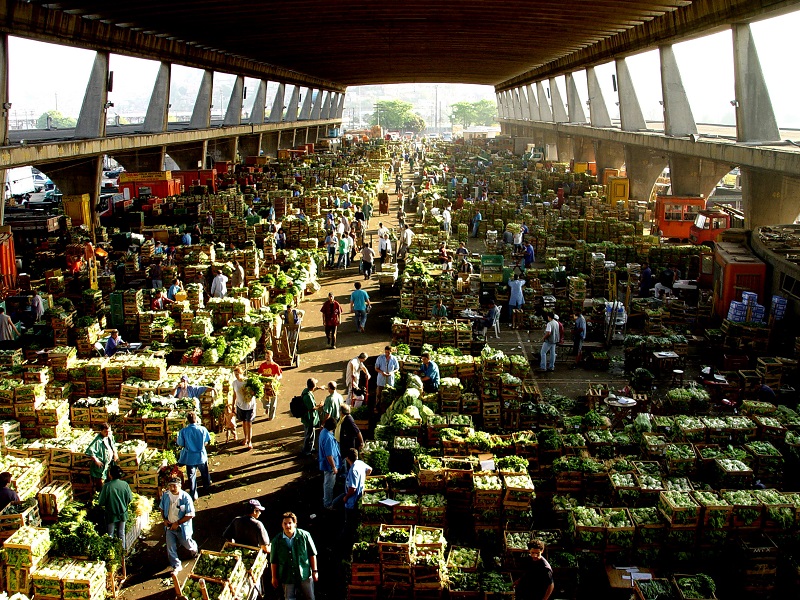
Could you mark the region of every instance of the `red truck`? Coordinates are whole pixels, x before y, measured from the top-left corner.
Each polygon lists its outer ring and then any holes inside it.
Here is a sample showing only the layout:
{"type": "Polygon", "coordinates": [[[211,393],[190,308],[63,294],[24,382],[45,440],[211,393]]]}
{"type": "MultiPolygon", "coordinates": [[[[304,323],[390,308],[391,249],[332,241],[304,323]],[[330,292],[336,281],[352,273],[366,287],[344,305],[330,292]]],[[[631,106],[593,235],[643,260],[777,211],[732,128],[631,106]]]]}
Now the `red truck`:
{"type": "Polygon", "coordinates": [[[692,244],[714,246],[720,233],[731,228],[744,228],[744,216],[742,212],[729,207],[713,207],[699,212],[689,230],[689,239],[692,244]]]}

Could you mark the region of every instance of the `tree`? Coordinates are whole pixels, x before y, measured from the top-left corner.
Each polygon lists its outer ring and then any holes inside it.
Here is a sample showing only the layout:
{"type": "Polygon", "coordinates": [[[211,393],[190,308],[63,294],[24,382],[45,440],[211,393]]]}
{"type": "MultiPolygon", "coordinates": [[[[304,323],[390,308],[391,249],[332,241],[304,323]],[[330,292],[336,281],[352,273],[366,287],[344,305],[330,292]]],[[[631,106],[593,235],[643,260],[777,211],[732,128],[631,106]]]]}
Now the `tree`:
{"type": "Polygon", "coordinates": [[[495,103],[489,100],[482,100],[477,102],[459,102],[450,106],[451,110],[450,119],[452,123],[459,123],[466,128],[473,124],[486,125],[490,125],[496,122],[496,107],[495,103]]]}
{"type": "Polygon", "coordinates": [[[420,115],[416,114],[412,114],[408,116],[403,124],[403,131],[409,131],[415,133],[420,133],[426,128],[426,124],[424,120],[420,115]]]}
{"type": "Polygon", "coordinates": [[[379,125],[385,129],[402,129],[405,122],[411,115],[412,104],[408,102],[397,100],[383,100],[376,103],[376,112],[371,115],[370,122],[371,125],[379,125]]]}
{"type": "Polygon", "coordinates": [[[74,128],[77,123],[76,119],[70,117],[66,117],[60,112],[53,109],[42,114],[37,120],[36,125],[38,129],[46,129],[48,126],[48,117],[50,117],[50,126],[56,128],[62,129],[63,128],[74,128]]]}

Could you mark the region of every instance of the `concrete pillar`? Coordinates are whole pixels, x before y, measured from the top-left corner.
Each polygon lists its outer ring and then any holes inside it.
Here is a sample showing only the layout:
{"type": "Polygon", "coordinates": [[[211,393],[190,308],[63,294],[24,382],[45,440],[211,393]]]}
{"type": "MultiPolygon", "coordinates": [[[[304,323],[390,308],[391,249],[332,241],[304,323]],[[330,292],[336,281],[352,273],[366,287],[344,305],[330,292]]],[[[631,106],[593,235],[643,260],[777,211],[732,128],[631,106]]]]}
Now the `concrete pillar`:
{"type": "Polygon", "coordinates": [[[255,95],[249,117],[246,122],[253,124],[263,124],[265,121],[265,109],[266,103],[267,81],[263,80],[260,80],[255,95]]]}
{"type": "Polygon", "coordinates": [[[166,150],[162,145],[161,147],[151,147],[117,153],[110,155],[129,172],[152,172],[164,170],[164,161],[166,150]]]}
{"type": "Polygon", "coordinates": [[[568,122],[569,118],[566,111],[564,102],[560,94],[555,77],[549,78],[551,105],[554,122],[568,122]]]}
{"type": "Polygon", "coordinates": [[[151,96],[142,129],[146,133],[158,133],[167,131],[168,123],[169,102],[171,73],[171,64],[163,61],[160,66],[151,96]]]}
{"type": "Polygon", "coordinates": [[[688,195],[708,197],[722,177],[732,169],[731,165],[680,155],[671,155],[669,159],[671,188],[672,194],[677,196],[688,195]]]}
{"type": "Polygon", "coordinates": [[[646,148],[637,146],[625,146],[625,159],[626,171],[630,186],[630,198],[643,201],[649,200],[654,185],[668,163],[667,158],[646,148]]]}
{"type": "Polygon", "coordinates": [[[303,99],[302,106],[297,120],[309,120],[311,116],[312,101],[314,89],[312,88],[307,88],[305,96],[303,99]]]}
{"type": "Polygon", "coordinates": [[[314,100],[311,113],[311,120],[319,120],[321,115],[323,99],[324,99],[324,94],[323,90],[317,90],[316,97],[314,100]]]}
{"type": "Polygon", "coordinates": [[[594,152],[598,175],[598,177],[602,177],[603,170],[607,168],[620,170],[625,163],[625,154],[623,145],[615,142],[600,140],[594,140],[594,152]]]}
{"type": "Polygon", "coordinates": [[[535,93],[531,84],[528,84],[526,88],[527,94],[529,114],[528,117],[531,121],[540,121],[539,108],[538,103],[536,99],[535,93]]]}
{"type": "Polygon", "coordinates": [[[238,145],[239,153],[243,159],[249,156],[258,156],[261,148],[261,137],[260,133],[255,135],[241,136],[238,139],[238,145]]]}
{"type": "Polygon", "coordinates": [[[333,92],[329,91],[326,93],[325,102],[324,100],[321,116],[321,118],[328,121],[331,117],[333,110],[333,92]]]}
{"type": "Polygon", "coordinates": [[[300,90],[299,86],[295,85],[287,107],[287,110],[284,119],[285,122],[293,122],[297,121],[298,112],[300,95],[300,90]]]}
{"type": "Polygon", "coordinates": [[[97,138],[105,136],[108,93],[109,63],[109,52],[98,51],[96,55],[75,129],[74,137],[78,139],[97,138]]]}
{"type": "Polygon", "coordinates": [[[233,126],[241,124],[241,117],[243,106],[244,80],[244,76],[237,76],[235,80],[234,84],[224,118],[223,123],[226,126],[233,126]]]}
{"type": "Polygon", "coordinates": [[[612,127],[612,125],[607,106],[594,67],[589,67],[586,70],[589,99],[590,123],[593,127],[600,127],[607,128],[612,127]]]}
{"type": "Polygon", "coordinates": [[[537,94],[540,117],[540,120],[547,122],[553,121],[553,114],[547,99],[543,84],[542,82],[537,82],[537,94]]]}
{"type": "Polygon", "coordinates": [[[203,142],[192,142],[184,144],[175,145],[167,147],[166,151],[169,156],[178,166],[180,170],[193,170],[205,168],[207,150],[208,146],[207,141],[203,142]]]}
{"type": "Polygon", "coordinates": [[[665,129],[665,134],[669,136],[687,136],[698,132],[689,101],[684,88],[672,45],[659,47],[665,129]]]}
{"type": "MultiPolygon", "coordinates": [[[[5,108],[10,105],[8,81],[8,36],[5,34],[0,34],[0,146],[8,146],[8,129],[9,125],[8,120],[9,108],[5,108]]],[[[0,198],[0,226],[4,225],[5,207],[5,197],[0,198]]],[[[0,188],[5,189],[5,169],[0,168],[0,188]]]]}
{"type": "Polygon", "coordinates": [[[627,65],[625,58],[620,58],[616,60],[616,66],[621,124],[621,129],[625,131],[638,131],[647,129],[646,124],[627,65]]]}
{"type": "Polygon", "coordinates": [[[572,141],[573,159],[578,162],[595,162],[595,153],[594,146],[591,139],[588,139],[583,137],[573,136],[572,141]]]}
{"type": "MultiPolygon", "coordinates": [[[[91,220],[93,224],[98,225],[96,208],[99,197],[100,183],[102,174],[103,156],[84,158],[46,163],[37,165],[48,174],[64,195],[90,194],[90,204],[91,220]]],[[[95,230],[92,226],[92,241],[95,242],[95,230]]]]}
{"type": "Polygon", "coordinates": [[[498,116],[500,118],[504,118],[503,109],[501,100],[502,92],[500,93],[496,93],[496,104],[498,116]]]}
{"type": "Polygon", "coordinates": [[[262,134],[261,139],[261,148],[265,156],[276,157],[279,146],[279,141],[280,133],[276,131],[262,134]]]}
{"type": "Polygon", "coordinates": [[[228,138],[221,138],[210,140],[208,142],[207,154],[211,157],[214,162],[223,161],[229,161],[236,162],[237,158],[238,138],[234,137],[228,138]]]}
{"type": "Polygon", "coordinates": [[[763,74],[754,41],[752,37],[749,24],[733,24],[732,28],[733,38],[737,133],[737,140],[743,142],[763,142],[780,140],[780,136],[770,97],[763,74]]]}
{"type": "Polygon", "coordinates": [[[586,124],[586,119],[584,110],[572,73],[567,73],[566,78],[568,113],[569,122],[573,123],[586,124]]]}
{"type": "Polygon", "coordinates": [[[294,130],[281,130],[279,133],[279,139],[278,146],[279,150],[289,149],[293,148],[294,134],[294,130]]]}
{"type": "Polygon", "coordinates": [[[514,115],[514,120],[522,120],[522,104],[520,95],[521,89],[517,88],[512,91],[512,107],[514,115]]]}
{"type": "Polygon", "coordinates": [[[283,114],[285,95],[285,84],[280,83],[276,92],[268,122],[273,123],[277,123],[283,121],[283,114]]]}
{"type": "Polygon", "coordinates": [[[573,141],[571,137],[559,132],[556,137],[557,150],[558,154],[558,162],[569,162],[574,158],[573,141]]]}
{"type": "Polygon", "coordinates": [[[213,71],[207,69],[203,74],[190,122],[190,128],[195,129],[206,129],[210,127],[212,102],[213,98],[213,71]]]}
{"type": "Polygon", "coordinates": [[[338,99],[338,106],[336,110],[335,119],[341,120],[343,116],[345,98],[346,96],[346,91],[341,93],[337,93],[338,99]]]}
{"type": "Polygon", "coordinates": [[[743,201],[746,227],[752,229],[763,226],[794,223],[800,214],[800,178],[785,176],[774,173],[758,171],[742,167],[741,173],[743,201]]]}

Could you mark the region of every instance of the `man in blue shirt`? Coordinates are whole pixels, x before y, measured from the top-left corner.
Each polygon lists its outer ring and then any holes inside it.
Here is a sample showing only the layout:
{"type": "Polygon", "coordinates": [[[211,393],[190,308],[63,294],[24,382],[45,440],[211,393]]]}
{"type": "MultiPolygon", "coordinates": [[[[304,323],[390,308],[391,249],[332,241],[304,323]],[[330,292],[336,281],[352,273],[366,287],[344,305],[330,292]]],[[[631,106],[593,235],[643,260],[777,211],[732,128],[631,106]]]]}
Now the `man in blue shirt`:
{"type": "Polygon", "coordinates": [[[179,398],[198,398],[206,392],[208,388],[204,386],[193,386],[188,384],[189,380],[188,375],[182,375],[179,383],[175,390],[174,397],[179,398]]]}
{"type": "Polygon", "coordinates": [[[210,443],[210,436],[208,430],[197,422],[196,413],[190,411],[187,415],[188,425],[179,431],[177,439],[177,445],[182,448],[179,459],[179,464],[185,465],[190,487],[189,493],[192,499],[197,500],[198,496],[197,491],[196,472],[199,468],[203,481],[204,494],[209,494],[211,483],[208,467],[208,457],[205,446],[210,443]]]}
{"type": "Polygon", "coordinates": [[[179,478],[174,478],[169,481],[167,491],[161,496],[160,507],[166,532],[166,541],[168,557],[174,573],[181,572],[182,565],[177,552],[178,543],[189,551],[192,558],[197,557],[198,547],[192,536],[193,530],[191,521],[195,515],[195,511],[191,496],[181,489],[181,482],[179,478]]]}
{"type": "Polygon", "coordinates": [[[187,246],[192,244],[192,240],[191,233],[187,231],[182,235],[181,240],[182,245],[186,245],[187,246]]]}
{"type": "Polygon", "coordinates": [[[430,359],[430,355],[427,351],[421,354],[422,363],[420,369],[420,374],[423,385],[423,390],[428,393],[437,392],[439,388],[440,376],[438,365],[430,359]]]}
{"type": "Polygon", "coordinates": [[[323,504],[324,508],[328,509],[332,508],[333,500],[333,492],[341,459],[339,445],[335,438],[334,433],[336,426],[336,421],[332,418],[328,418],[325,422],[320,434],[318,445],[318,459],[320,471],[323,471],[323,504]]]}
{"type": "Polygon", "coordinates": [[[529,241],[525,247],[524,258],[524,264],[526,269],[530,268],[534,261],[535,261],[535,257],[533,245],[529,241]]]}
{"type": "Polygon", "coordinates": [[[386,346],[383,355],[378,356],[376,360],[375,367],[377,375],[376,408],[380,407],[383,389],[387,385],[393,388],[395,373],[399,371],[399,363],[397,359],[392,353],[390,346],[386,346]]]}
{"type": "Polygon", "coordinates": [[[364,328],[366,323],[368,306],[372,306],[369,297],[366,291],[362,290],[361,282],[354,282],[355,289],[351,294],[351,309],[355,314],[357,328],[359,332],[364,332],[364,328]]]}
{"type": "Polygon", "coordinates": [[[105,349],[105,355],[109,357],[113,356],[117,352],[117,348],[120,344],[124,344],[124,342],[120,336],[118,330],[114,329],[111,334],[107,341],[105,349]]]}
{"type": "Polygon", "coordinates": [[[482,218],[480,211],[476,208],[475,214],[473,218],[473,223],[472,238],[478,238],[478,232],[482,218]]]}
{"type": "Polygon", "coordinates": [[[338,496],[334,501],[334,505],[343,500],[345,511],[345,520],[342,535],[345,544],[352,539],[358,524],[358,504],[364,490],[366,476],[371,474],[372,468],[358,458],[358,450],[350,447],[345,454],[348,470],[345,485],[345,493],[338,496]]]}

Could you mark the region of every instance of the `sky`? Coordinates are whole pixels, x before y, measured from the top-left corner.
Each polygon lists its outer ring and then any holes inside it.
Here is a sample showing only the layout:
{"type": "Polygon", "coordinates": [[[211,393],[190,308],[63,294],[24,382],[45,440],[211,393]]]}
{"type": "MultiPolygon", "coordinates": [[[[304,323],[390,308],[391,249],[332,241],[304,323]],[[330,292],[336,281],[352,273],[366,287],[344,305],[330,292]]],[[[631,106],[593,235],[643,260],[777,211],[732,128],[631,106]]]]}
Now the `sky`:
{"type": "MultiPolygon", "coordinates": [[[[10,120],[12,128],[22,128],[47,110],[57,110],[67,116],[78,117],[95,52],[9,37],[10,120]]],[[[675,53],[696,122],[735,125],[732,102],[734,95],[731,31],[727,31],[674,45],[675,53]]],[[[794,53],[790,42],[800,29],[799,12],[754,23],[751,27],[779,127],[800,129],[800,111],[796,109],[800,88],[800,78],[790,71],[794,53]]],[[[440,125],[448,124],[449,103],[495,98],[492,86],[440,84],[402,84],[349,89],[345,104],[345,118],[366,118],[374,101],[381,99],[401,99],[414,102],[416,111],[432,126],[438,116],[440,125]]],[[[134,120],[144,115],[159,66],[157,62],[112,55],[109,68],[114,72],[114,86],[108,100],[114,103],[108,115],[134,120]]],[[[662,121],[661,93],[657,51],[649,51],[626,59],[646,120],[662,121]]],[[[190,112],[202,73],[196,69],[173,66],[170,100],[173,114],[186,118],[190,112]]],[[[595,67],[611,117],[618,118],[617,98],[612,86],[613,62],[595,67]]],[[[216,117],[224,115],[234,75],[216,74],[212,114],[216,117]]],[[[246,79],[247,96],[244,112],[249,113],[257,85],[256,80],[246,79]]],[[[582,101],[588,98],[585,72],[577,72],[575,78],[582,101]]],[[[272,103],[277,84],[271,82],[268,91],[267,111],[272,103]]],[[[564,77],[559,77],[558,84],[565,101],[564,77]]],[[[286,96],[287,102],[292,88],[288,86],[286,96]]]]}

